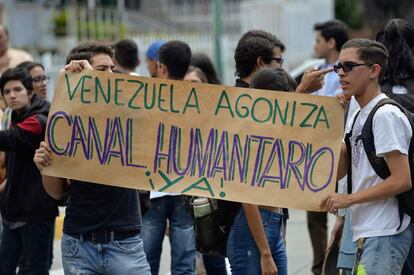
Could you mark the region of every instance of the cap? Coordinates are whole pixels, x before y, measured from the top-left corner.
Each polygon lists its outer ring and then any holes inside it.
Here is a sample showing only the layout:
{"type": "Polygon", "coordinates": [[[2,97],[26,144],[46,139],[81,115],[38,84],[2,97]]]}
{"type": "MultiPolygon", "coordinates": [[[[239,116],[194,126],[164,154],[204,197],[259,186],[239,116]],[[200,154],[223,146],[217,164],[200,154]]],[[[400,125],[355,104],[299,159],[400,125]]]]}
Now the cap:
{"type": "Polygon", "coordinates": [[[149,46],[146,53],[146,57],[149,59],[154,60],[158,60],[158,54],[160,47],[166,43],[166,42],[162,40],[161,40],[153,43],[149,46]]]}

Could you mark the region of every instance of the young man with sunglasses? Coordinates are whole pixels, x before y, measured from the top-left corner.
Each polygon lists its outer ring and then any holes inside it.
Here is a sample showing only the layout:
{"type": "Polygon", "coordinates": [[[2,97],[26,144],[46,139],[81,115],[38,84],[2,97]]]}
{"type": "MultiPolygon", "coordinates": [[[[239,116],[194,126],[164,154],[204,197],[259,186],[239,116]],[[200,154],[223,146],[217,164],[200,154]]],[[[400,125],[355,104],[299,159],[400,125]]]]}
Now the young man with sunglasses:
{"type": "MultiPolygon", "coordinates": [[[[343,143],[339,162],[338,179],[344,177],[349,167],[351,172],[352,194],[344,194],[332,193],[322,200],[321,206],[333,214],[339,209],[349,208],[351,212],[350,219],[353,235],[353,241],[358,243],[358,250],[354,267],[354,274],[400,274],[412,241],[412,235],[408,228],[410,217],[405,214],[401,219],[396,195],[410,189],[411,183],[409,163],[407,155],[412,134],[412,129],[407,118],[398,107],[388,104],[380,107],[373,117],[372,128],[376,153],[377,157],[384,157],[391,172],[389,177],[383,180],[375,172],[370,163],[361,139],[362,129],[370,112],[380,100],[388,97],[381,92],[379,83],[384,75],[387,66],[388,52],[382,44],[371,40],[363,39],[354,39],[344,44],[341,51],[338,64],[334,67],[340,78],[341,87],[346,97],[354,96],[361,108],[360,112],[356,112],[350,119],[346,128],[346,132],[350,137],[350,152],[343,143]]],[[[336,243],[339,239],[342,231],[343,220],[338,216],[332,238],[336,243]]]]}

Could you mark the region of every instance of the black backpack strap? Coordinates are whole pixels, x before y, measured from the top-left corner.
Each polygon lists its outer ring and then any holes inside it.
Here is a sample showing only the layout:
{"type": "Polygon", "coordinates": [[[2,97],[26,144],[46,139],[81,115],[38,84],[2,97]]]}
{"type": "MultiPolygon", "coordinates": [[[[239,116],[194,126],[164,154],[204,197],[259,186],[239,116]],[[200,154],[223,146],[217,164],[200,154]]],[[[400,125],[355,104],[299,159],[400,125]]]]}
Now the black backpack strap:
{"type": "Polygon", "coordinates": [[[381,107],[387,104],[393,105],[399,108],[403,113],[407,115],[406,110],[399,104],[393,100],[388,98],[386,98],[379,101],[374,107],[369,114],[365,123],[362,130],[362,139],[364,148],[370,163],[377,175],[384,179],[390,176],[390,171],[386,162],[385,159],[376,155],[375,143],[373,131],[373,118],[377,110],[381,107]]]}
{"type": "Polygon", "coordinates": [[[344,138],[348,156],[347,164],[348,169],[347,174],[347,193],[350,194],[352,193],[352,155],[351,157],[352,150],[351,146],[350,139],[352,136],[353,129],[358,116],[360,112],[361,111],[358,111],[354,118],[351,128],[350,132],[346,133],[345,138],[344,138]]]}
{"type": "MultiPolygon", "coordinates": [[[[369,114],[367,119],[363,127],[362,133],[362,137],[363,145],[369,161],[375,173],[383,179],[385,179],[391,175],[391,173],[385,159],[376,155],[375,143],[374,139],[373,128],[373,118],[377,110],[381,107],[387,104],[393,105],[397,107],[410,119],[409,115],[403,107],[395,101],[389,98],[386,98],[379,101],[374,107],[369,114]]],[[[402,224],[404,216],[404,212],[399,204],[400,225],[397,229],[398,232],[402,224]]]]}

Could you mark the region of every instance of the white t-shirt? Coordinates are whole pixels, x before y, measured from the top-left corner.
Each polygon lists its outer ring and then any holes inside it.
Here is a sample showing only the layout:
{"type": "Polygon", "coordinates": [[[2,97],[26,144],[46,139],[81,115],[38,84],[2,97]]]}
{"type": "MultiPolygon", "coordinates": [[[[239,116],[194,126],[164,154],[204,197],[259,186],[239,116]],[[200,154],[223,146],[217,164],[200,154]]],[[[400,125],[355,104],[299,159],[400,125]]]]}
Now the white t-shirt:
{"type": "MultiPolygon", "coordinates": [[[[405,215],[400,229],[396,231],[400,224],[398,201],[396,197],[392,197],[387,199],[373,202],[352,205],[350,208],[351,212],[351,227],[353,231],[353,242],[362,237],[368,237],[385,236],[397,234],[406,229],[410,222],[410,217],[405,215]]],[[[373,128],[374,140],[377,156],[384,157],[386,153],[397,150],[403,154],[407,155],[412,134],[411,126],[406,116],[400,111],[398,107],[391,105],[385,105],[377,110],[373,119],[373,128]]],[[[382,99],[387,98],[386,94],[381,94],[376,97],[360,111],[354,126],[351,139],[352,157],[352,192],[354,193],[376,185],[383,181],[375,172],[372,167],[365,152],[363,145],[362,140],[356,141],[356,137],[360,135],[364,124],[370,112],[377,103],[382,99]]],[[[355,113],[349,121],[346,128],[346,133],[350,132],[356,113],[355,113]]]]}
{"type": "Polygon", "coordinates": [[[180,194],[173,193],[169,193],[161,192],[151,191],[150,194],[150,199],[161,198],[159,197],[170,196],[176,196],[180,194]]]}

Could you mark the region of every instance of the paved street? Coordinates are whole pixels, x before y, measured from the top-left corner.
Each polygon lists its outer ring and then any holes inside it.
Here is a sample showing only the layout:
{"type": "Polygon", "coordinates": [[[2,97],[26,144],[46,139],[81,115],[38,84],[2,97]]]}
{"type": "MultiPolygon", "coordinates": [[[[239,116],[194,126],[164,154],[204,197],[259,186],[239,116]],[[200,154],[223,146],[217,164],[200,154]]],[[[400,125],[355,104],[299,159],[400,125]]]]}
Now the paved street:
{"type": "MultiPolygon", "coordinates": [[[[311,246],[306,224],[306,213],[303,211],[295,210],[291,210],[290,213],[291,218],[288,222],[287,235],[288,268],[289,272],[289,275],[311,275],[310,268],[312,259],[311,246]]],[[[165,238],[163,246],[163,251],[160,271],[160,275],[166,275],[170,274],[169,269],[170,260],[169,253],[170,249],[168,241],[168,238],[165,238]]],[[[55,240],[54,257],[54,263],[52,269],[51,275],[63,275],[61,261],[60,244],[60,240],[55,240]]],[[[334,221],[334,217],[330,215],[329,220],[331,229],[334,221]]]]}

